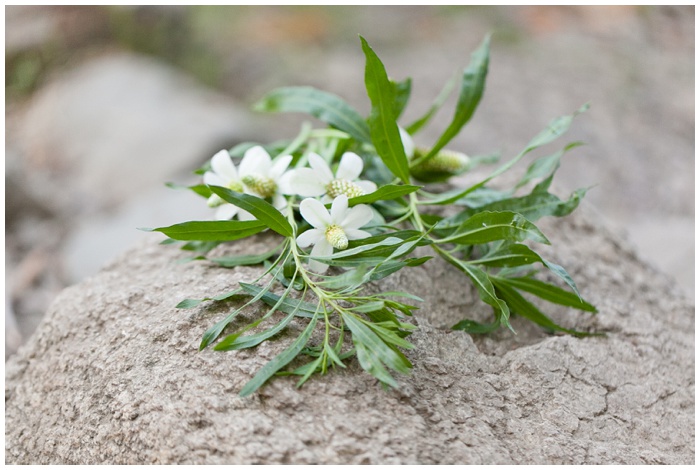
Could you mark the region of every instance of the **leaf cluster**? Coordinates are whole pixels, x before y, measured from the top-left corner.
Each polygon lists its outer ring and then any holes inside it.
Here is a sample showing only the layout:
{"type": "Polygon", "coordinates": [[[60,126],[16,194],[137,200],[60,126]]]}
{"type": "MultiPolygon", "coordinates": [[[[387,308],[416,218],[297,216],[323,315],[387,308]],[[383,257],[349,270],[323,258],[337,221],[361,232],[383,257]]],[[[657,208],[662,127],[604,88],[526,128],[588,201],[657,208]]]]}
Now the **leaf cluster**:
{"type": "MultiPolygon", "coordinates": [[[[446,102],[456,84],[459,90],[451,122],[431,147],[414,155],[409,152],[398,121],[411,96],[411,80],[393,81],[375,52],[364,38],[359,37],[366,60],[364,80],[372,110],[366,119],[339,96],[310,87],[284,87],[271,91],[253,106],[257,111],[305,113],[327,124],[326,129],[314,129],[305,123],[296,139],[264,146],[271,155],[292,155],[292,166],[305,166],[310,152],[321,154],[332,165],[348,150],[362,156],[365,176],[378,184],[377,191],[349,198],[347,206],[370,205],[374,218],[367,228],[372,236],[350,242],[346,248],[324,257],[314,257],[300,248],[294,240],[309,226],[299,213],[299,200],[292,197],[284,213],[267,200],[219,186],[195,185],[187,187],[203,198],[217,197],[252,214],[256,220],[192,221],[155,229],[196,254],[186,260],[204,260],[226,268],[262,263],[265,271],[255,280],[241,283],[233,290],[211,298],[182,300],[178,308],[193,308],[204,302],[236,302],[236,307],[203,334],[200,349],[210,347],[221,352],[249,348],[290,334],[292,324],[303,325],[285,349],[262,368],[239,392],[244,396],[253,393],[274,375],[296,375],[300,386],[314,374],[345,367],[352,358],[385,386],[398,386],[393,373],[409,373],[412,366],[404,352],[413,347],[408,338],[415,327],[410,320],[420,300],[410,292],[365,293],[367,284],[384,278],[400,270],[421,265],[433,257],[414,255],[416,248],[424,246],[456,268],[475,287],[481,300],[493,309],[493,321],[483,324],[467,317],[452,327],[473,334],[486,334],[500,327],[512,329],[510,318],[516,314],[551,332],[583,336],[597,333],[562,327],[544,313],[539,305],[552,303],[596,314],[596,308],[583,299],[575,282],[563,267],[541,256],[535,247],[551,242],[536,224],[542,217],[563,217],[574,211],[587,191],[582,187],[563,200],[549,191],[562,157],[581,143],[572,142],[555,152],[532,160],[511,190],[495,189],[487,185],[536,150],[557,140],[569,129],[575,116],[585,111],[587,106],[550,122],[518,154],[469,187],[444,191],[420,184],[416,171],[428,162],[452,158],[444,149],[472,118],[483,96],[489,65],[490,36],[475,50],[467,67],[444,88],[424,114],[403,128],[408,135],[416,135],[446,102]],[[220,244],[245,238],[269,229],[282,237],[278,245],[264,252],[223,257],[209,257],[210,250],[220,244]],[[307,265],[311,258],[331,267],[330,274],[313,273],[307,265]],[[254,319],[237,328],[232,328],[243,312],[252,312],[254,319]],[[541,280],[540,271],[550,271],[559,280],[557,284],[541,280]],[[447,206],[457,209],[448,216],[434,209],[447,206]]],[[[463,172],[494,161],[494,157],[473,158],[463,172]]],[[[239,157],[255,143],[246,143],[229,150],[231,157],[239,157]]]]}

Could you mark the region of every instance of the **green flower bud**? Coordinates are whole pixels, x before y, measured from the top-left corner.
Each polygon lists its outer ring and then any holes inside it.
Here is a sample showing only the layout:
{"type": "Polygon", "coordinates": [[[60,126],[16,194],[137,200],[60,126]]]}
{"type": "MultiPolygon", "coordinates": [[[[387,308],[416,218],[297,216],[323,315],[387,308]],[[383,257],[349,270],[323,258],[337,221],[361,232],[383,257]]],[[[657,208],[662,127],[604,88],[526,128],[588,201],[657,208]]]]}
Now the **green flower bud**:
{"type": "MultiPolygon", "coordinates": [[[[468,156],[462,153],[449,150],[441,150],[433,157],[411,168],[410,172],[413,177],[420,181],[427,182],[436,182],[443,181],[451,177],[465,172],[469,167],[470,160],[468,156]]],[[[427,154],[429,150],[424,148],[420,148],[415,150],[414,159],[418,160],[427,154]]]]}

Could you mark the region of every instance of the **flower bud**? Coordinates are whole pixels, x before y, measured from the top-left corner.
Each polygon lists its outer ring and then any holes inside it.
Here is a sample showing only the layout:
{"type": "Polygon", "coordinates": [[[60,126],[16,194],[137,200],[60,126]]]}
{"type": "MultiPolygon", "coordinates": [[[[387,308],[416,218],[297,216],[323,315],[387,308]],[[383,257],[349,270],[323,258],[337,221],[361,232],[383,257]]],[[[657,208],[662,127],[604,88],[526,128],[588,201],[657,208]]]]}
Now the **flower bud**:
{"type": "MultiPolygon", "coordinates": [[[[465,172],[469,167],[470,160],[468,156],[462,153],[449,150],[441,150],[433,157],[411,168],[410,172],[413,177],[420,181],[427,182],[436,182],[443,181],[451,177],[465,172]]],[[[421,148],[415,150],[414,159],[419,159],[428,153],[428,149],[421,148]]]]}

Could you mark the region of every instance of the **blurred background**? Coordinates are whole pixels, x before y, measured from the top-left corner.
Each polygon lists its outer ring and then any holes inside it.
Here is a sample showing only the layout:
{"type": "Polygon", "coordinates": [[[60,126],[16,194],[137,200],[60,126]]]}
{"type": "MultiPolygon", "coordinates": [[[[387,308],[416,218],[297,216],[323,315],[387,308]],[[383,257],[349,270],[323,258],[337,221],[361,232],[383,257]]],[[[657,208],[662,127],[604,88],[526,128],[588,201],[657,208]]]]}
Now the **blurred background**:
{"type": "MultiPolygon", "coordinates": [[[[5,139],[6,358],[30,335],[59,290],[97,272],[101,266],[148,234],[135,229],[211,217],[211,211],[193,194],[163,187],[166,180],[190,185],[198,180],[190,173],[219,150],[243,141],[269,142],[295,136],[305,116],[260,116],[249,111],[250,105],[275,86],[311,85],[340,95],[364,114],[370,109],[363,85],[364,59],[357,34],[362,34],[382,59],[393,79],[413,78],[413,95],[401,122],[407,124],[425,112],[446,81],[469,62],[470,55],[488,32],[493,33],[490,71],[484,98],[472,121],[448,147],[471,155],[501,151],[505,159],[514,155],[555,116],[568,114],[590,101],[591,110],[578,118],[564,142],[583,140],[588,144],[566,155],[554,186],[563,198],[576,188],[595,185],[585,198],[605,223],[637,248],[640,257],[678,281],[694,297],[694,146],[695,124],[694,66],[695,6],[382,7],[264,6],[207,7],[5,6],[6,81],[5,139]]],[[[416,139],[419,144],[431,145],[450,119],[455,96],[416,139]]]]}

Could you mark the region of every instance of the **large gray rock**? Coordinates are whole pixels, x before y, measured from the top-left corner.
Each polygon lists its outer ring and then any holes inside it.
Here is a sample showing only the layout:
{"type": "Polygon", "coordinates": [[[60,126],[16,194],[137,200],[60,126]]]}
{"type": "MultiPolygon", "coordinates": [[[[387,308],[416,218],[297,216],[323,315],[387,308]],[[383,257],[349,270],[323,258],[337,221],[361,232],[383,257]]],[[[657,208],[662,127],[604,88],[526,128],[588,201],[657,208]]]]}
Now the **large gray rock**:
{"type": "MultiPolygon", "coordinates": [[[[482,339],[442,328],[458,317],[484,313],[473,292],[452,268],[436,260],[387,280],[388,289],[397,285],[426,299],[415,320],[421,328],[411,337],[417,348],[408,353],[415,366],[412,375],[399,377],[400,389],[385,391],[355,363],[296,389],[294,379],[278,378],[247,399],[236,394],[253,373],[291,341],[291,334],[252,350],[226,353],[196,350],[203,331],[233,307],[204,305],[190,311],[173,308],[184,297],[199,297],[228,291],[239,281],[251,279],[260,271],[253,266],[228,271],[205,263],[176,264],[183,254],[174,248],[147,242],[124,254],[97,275],[62,292],[32,339],[6,365],[6,464],[292,463],[591,464],[691,464],[694,460],[694,307],[668,278],[642,263],[624,243],[580,214],[567,220],[542,225],[557,249],[546,254],[568,268],[586,297],[598,305],[600,313],[594,317],[553,310],[552,315],[567,325],[607,331],[609,336],[583,339],[547,335],[516,320],[517,337],[505,332],[482,339]]],[[[228,251],[250,250],[270,240],[258,239],[229,246],[228,251]]],[[[291,323],[290,332],[298,334],[301,323],[291,323]]]]}
{"type": "Polygon", "coordinates": [[[32,98],[17,130],[17,145],[25,156],[27,169],[33,173],[33,184],[43,184],[46,188],[35,188],[40,194],[62,208],[83,211],[116,207],[135,194],[161,184],[164,177],[172,177],[193,169],[227,144],[249,137],[253,127],[247,113],[234,101],[196,84],[191,78],[172,68],[155,60],[132,54],[112,53],[89,59],[53,80],[32,98]]]}

